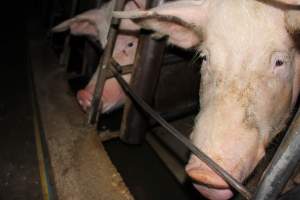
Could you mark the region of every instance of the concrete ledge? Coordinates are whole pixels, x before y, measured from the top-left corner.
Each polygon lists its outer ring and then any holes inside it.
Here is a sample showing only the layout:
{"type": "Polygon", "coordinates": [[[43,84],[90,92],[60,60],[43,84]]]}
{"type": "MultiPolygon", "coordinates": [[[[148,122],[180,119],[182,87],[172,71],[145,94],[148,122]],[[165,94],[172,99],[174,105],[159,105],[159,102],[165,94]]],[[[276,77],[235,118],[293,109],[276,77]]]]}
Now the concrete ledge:
{"type": "Polygon", "coordinates": [[[86,126],[86,116],[81,111],[75,100],[74,96],[69,91],[65,77],[64,69],[58,65],[58,60],[52,52],[43,41],[31,41],[30,46],[31,59],[36,90],[41,117],[49,151],[53,172],[54,180],[58,198],[64,200],[93,200],[97,199],[106,200],[129,200],[133,199],[119,174],[111,162],[97,135],[95,128],[86,126]]]}

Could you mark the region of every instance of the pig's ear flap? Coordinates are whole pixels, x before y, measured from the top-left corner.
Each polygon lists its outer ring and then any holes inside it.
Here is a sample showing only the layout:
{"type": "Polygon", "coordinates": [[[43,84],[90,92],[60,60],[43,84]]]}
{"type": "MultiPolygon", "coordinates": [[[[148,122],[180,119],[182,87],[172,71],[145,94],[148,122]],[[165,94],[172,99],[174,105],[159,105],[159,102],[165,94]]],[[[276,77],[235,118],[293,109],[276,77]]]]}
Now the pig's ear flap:
{"type": "Polygon", "coordinates": [[[297,34],[300,33],[300,10],[291,10],[287,11],[285,15],[285,19],[286,27],[289,33],[293,34],[297,34]]]}
{"type": "Polygon", "coordinates": [[[154,30],[160,34],[169,36],[168,42],[175,45],[185,49],[194,47],[198,45],[202,40],[201,33],[201,29],[207,20],[207,16],[209,4],[210,1],[206,0],[196,0],[192,1],[177,1],[164,4],[160,6],[147,11],[136,11],[114,12],[113,17],[125,19],[131,19],[140,26],[145,29],[154,30]]]}
{"type": "Polygon", "coordinates": [[[82,35],[89,36],[93,37],[101,43],[102,47],[106,46],[107,41],[107,37],[111,20],[112,18],[112,13],[114,5],[114,3],[107,3],[104,5],[99,9],[96,9],[85,12],[61,23],[53,28],[52,29],[53,32],[60,32],[65,31],[70,29],[71,34],[76,35],[82,35]]]}
{"type": "Polygon", "coordinates": [[[66,31],[70,29],[71,34],[76,35],[86,35],[90,36],[97,37],[97,30],[94,23],[89,19],[79,18],[81,17],[76,17],[65,21],[52,28],[52,32],[61,32],[66,31]]]}
{"type": "Polygon", "coordinates": [[[283,3],[285,10],[285,21],[286,27],[289,33],[293,34],[298,33],[300,32],[300,0],[276,0],[280,3],[283,3]]]}

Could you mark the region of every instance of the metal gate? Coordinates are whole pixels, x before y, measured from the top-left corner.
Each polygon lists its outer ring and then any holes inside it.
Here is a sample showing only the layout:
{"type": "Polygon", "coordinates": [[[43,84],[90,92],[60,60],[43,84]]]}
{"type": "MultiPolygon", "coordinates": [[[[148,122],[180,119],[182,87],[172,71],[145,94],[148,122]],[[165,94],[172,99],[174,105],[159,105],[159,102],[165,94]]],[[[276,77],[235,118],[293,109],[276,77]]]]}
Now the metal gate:
{"type": "MultiPolygon", "coordinates": [[[[150,107],[144,99],[141,91],[132,89],[121,76],[121,68],[112,58],[112,54],[118,31],[119,19],[113,19],[111,25],[108,37],[108,42],[106,48],[98,66],[99,73],[88,119],[89,123],[94,124],[97,120],[99,116],[98,109],[101,96],[103,89],[107,71],[111,71],[133,104],[132,110],[126,116],[128,120],[134,117],[141,125],[147,120],[144,116],[145,114],[150,117],[163,127],[172,135],[185,145],[191,152],[204,162],[215,172],[225,180],[228,184],[242,195],[245,199],[260,200],[269,200],[278,199],[280,193],[287,182],[298,165],[300,157],[300,108],[297,112],[285,136],[272,160],[261,179],[256,191],[251,192],[243,185],[223,169],[193,144],[162,117],[150,107]]],[[[164,39],[158,40],[152,40],[149,35],[143,38],[144,44],[138,51],[139,57],[135,64],[138,66],[143,64],[143,70],[147,70],[148,77],[154,78],[160,68],[163,56],[165,44],[164,39]],[[154,54],[155,59],[149,57],[149,50],[154,54]]],[[[144,140],[145,134],[131,134],[130,127],[124,126],[122,133],[121,138],[130,143],[139,143],[144,140]]],[[[165,2],[162,0],[150,0],[146,2],[148,7],[153,7],[165,2]]],[[[118,11],[123,10],[126,0],[118,0],[114,9],[118,11]]],[[[143,89],[147,88],[147,91],[153,92],[153,85],[149,84],[145,84],[143,89]]],[[[140,126],[142,130],[136,132],[145,133],[145,126],[140,126]]]]}

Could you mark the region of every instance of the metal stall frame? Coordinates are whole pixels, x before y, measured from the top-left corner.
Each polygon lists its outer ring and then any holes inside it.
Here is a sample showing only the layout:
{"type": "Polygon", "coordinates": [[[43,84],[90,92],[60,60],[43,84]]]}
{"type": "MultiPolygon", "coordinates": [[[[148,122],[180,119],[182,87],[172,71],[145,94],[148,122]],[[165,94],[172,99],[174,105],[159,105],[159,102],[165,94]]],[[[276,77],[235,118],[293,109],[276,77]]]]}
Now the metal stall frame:
{"type": "MultiPolygon", "coordinates": [[[[172,135],[185,145],[189,150],[212,169],[216,173],[223,178],[226,182],[246,199],[261,200],[266,200],[264,199],[272,200],[277,198],[299,162],[300,158],[300,110],[299,110],[282,142],[265,173],[261,181],[257,190],[253,195],[243,184],[238,181],[199,149],[189,141],[189,139],[185,137],[156,112],[132,89],[130,87],[122,77],[120,71],[121,67],[111,58],[113,49],[116,39],[118,25],[120,20],[113,18],[108,37],[108,44],[104,52],[104,54],[98,66],[100,72],[98,76],[93,98],[92,105],[89,115],[89,123],[93,124],[97,121],[99,113],[98,112],[99,104],[104,85],[107,69],[111,71],[121,86],[124,91],[136,107],[163,127],[172,135]]],[[[122,10],[126,0],[118,0],[116,6],[116,10],[122,10]]]]}
{"type": "MultiPolygon", "coordinates": [[[[101,98],[103,91],[104,85],[106,78],[107,67],[109,64],[114,48],[117,36],[119,24],[120,24],[120,19],[112,18],[110,28],[108,33],[108,37],[107,44],[102,57],[101,57],[98,67],[97,65],[98,74],[92,100],[91,107],[89,111],[88,122],[90,124],[95,124],[97,121],[99,117],[99,113],[98,108],[102,106],[100,102],[101,102],[101,98]]],[[[126,0],[116,0],[114,10],[119,11],[123,10],[126,2],[126,0]]]]}
{"type": "Polygon", "coordinates": [[[156,112],[141,98],[137,95],[135,93],[121,76],[114,61],[115,65],[111,65],[110,69],[123,89],[132,101],[148,115],[182,143],[195,155],[212,169],[216,173],[220,176],[232,187],[242,195],[245,199],[260,200],[273,200],[277,199],[280,193],[298,165],[300,160],[300,108],[278,149],[269,166],[266,170],[257,190],[253,195],[250,191],[204,153],[194,145],[185,137],[156,112]]]}

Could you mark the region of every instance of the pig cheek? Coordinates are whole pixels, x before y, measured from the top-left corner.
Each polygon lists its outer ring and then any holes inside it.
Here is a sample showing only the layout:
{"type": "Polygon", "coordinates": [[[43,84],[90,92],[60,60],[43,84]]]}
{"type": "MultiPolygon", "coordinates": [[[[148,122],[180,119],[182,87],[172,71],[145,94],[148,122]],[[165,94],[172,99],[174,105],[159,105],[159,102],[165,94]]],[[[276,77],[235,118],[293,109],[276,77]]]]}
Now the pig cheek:
{"type": "Polygon", "coordinates": [[[292,103],[292,86],[288,83],[282,84],[277,80],[270,80],[263,84],[266,87],[260,87],[257,92],[255,107],[258,124],[265,146],[267,146],[269,142],[277,132],[281,130],[278,129],[282,129],[289,114],[292,103]]]}

